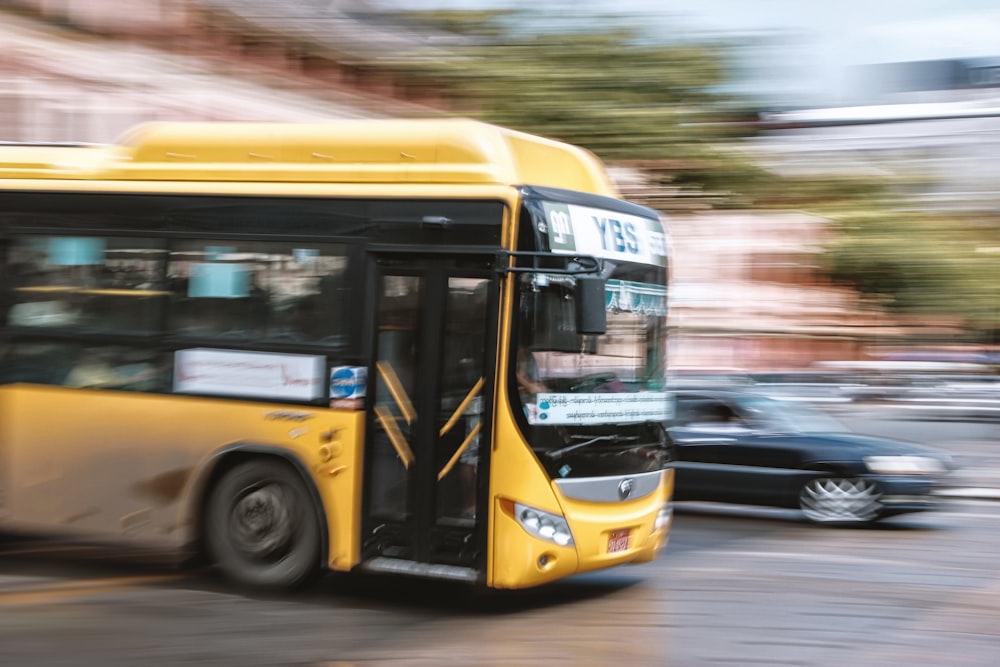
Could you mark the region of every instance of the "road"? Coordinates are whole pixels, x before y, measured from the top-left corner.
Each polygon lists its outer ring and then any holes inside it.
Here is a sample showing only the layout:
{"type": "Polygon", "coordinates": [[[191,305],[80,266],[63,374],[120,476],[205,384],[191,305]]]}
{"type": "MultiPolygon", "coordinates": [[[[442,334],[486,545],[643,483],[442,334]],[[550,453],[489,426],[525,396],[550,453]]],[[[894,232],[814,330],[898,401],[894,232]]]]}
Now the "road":
{"type": "Polygon", "coordinates": [[[1000,646],[1000,533],[1000,502],[948,497],[943,510],[894,518],[872,527],[847,529],[807,524],[794,511],[688,505],[679,506],[667,553],[653,563],[577,577],[533,591],[480,594],[458,586],[406,580],[329,576],[314,590],[297,595],[261,596],[235,590],[204,574],[178,571],[136,553],[13,539],[0,542],[0,665],[217,665],[221,666],[288,665],[312,667],[462,665],[831,665],[900,666],[993,665],[1000,646]]]}

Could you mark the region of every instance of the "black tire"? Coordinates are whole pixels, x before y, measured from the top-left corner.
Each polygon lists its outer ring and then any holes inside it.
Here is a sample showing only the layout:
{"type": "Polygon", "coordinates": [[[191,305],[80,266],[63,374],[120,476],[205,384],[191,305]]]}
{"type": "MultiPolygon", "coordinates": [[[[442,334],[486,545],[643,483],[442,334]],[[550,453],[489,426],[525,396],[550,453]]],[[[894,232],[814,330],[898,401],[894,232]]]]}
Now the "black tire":
{"type": "Polygon", "coordinates": [[[288,464],[278,460],[255,459],[238,464],[223,474],[210,492],[205,523],[205,542],[209,557],[227,578],[241,584],[268,590],[289,590],[302,586],[320,572],[321,532],[316,507],[299,474],[288,464]]]}

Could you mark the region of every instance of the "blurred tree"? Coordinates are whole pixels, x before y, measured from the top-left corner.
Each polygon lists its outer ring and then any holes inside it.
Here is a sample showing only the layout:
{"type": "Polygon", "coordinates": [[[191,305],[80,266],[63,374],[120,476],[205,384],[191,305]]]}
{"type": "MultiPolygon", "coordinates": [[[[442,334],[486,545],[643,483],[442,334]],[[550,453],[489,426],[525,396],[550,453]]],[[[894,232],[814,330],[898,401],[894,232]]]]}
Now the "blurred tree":
{"type": "Polygon", "coordinates": [[[662,209],[690,205],[692,193],[703,207],[800,208],[837,221],[843,233],[826,255],[831,275],[896,313],[960,317],[969,323],[973,336],[989,343],[1000,329],[1000,259],[998,222],[910,211],[903,192],[920,188],[911,178],[902,184],[865,174],[778,175],[754,164],[751,152],[732,149],[757,130],[754,103],[725,93],[728,58],[746,45],[724,41],[656,40],[644,35],[642,27],[609,17],[560,12],[558,17],[540,10],[412,12],[402,17],[413,25],[460,34],[466,39],[432,56],[399,57],[392,64],[416,86],[430,85],[441,89],[456,111],[489,122],[586,146],[607,162],[635,167],[643,173],[651,190],[667,188],[665,196],[644,202],[662,209]]]}
{"type": "Polygon", "coordinates": [[[642,161],[646,171],[659,171],[665,183],[726,189],[726,176],[738,177],[755,172],[748,162],[716,149],[720,142],[752,132],[751,126],[723,121],[747,117],[747,104],[722,92],[726,74],[723,55],[732,45],[723,42],[655,41],[623,19],[582,14],[553,17],[542,12],[510,11],[445,11],[408,13],[404,18],[424,29],[449,30],[465,35],[463,46],[451,47],[447,56],[397,58],[395,66],[406,72],[413,86],[422,87],[433,81],[457,112],[489,122],[587,147],[606,161],[642,161]]]}
{"type": "Polygon", "coordinates": [[[1000,246],[996,241],[1000,236],[1000,220],[957,214],[952,215],[904,210],[877,203],[867,207],[831,213],[830,217],[839,223],[842,234],[826,254],[832,279],[852,284],[862,294],[878,297],[881,306],[894,312],[914,315],[958,317],[964,319],[969,329],[970,339],[985,343],[995,343],[1000,325],[1000,246]]]}

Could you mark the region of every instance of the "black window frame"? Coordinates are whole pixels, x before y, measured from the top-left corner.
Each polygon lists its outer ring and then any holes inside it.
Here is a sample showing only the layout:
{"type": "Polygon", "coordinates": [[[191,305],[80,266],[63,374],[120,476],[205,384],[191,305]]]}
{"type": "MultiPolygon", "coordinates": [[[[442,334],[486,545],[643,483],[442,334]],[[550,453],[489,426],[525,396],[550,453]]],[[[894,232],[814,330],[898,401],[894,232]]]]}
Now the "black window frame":
{"type": "MultiPolygon", "coordinates": [[[[394,197],[370,198],[324,196],[52,191],[0,191],[0,264],[4,278],[9,278],[8,255],[13,238],[19,235],[46,236],[88,236],[162,240],[168,255],[162,270],[166,272],[172,245],[176,240],[267,243],[337,244],[345,246],[347,284],[363,286],[363,301],[370,295],[366,279],[366,256],[370,250],[389,247],[407,247],[413,250],[446,248],[454,253],[499,251],[508,204],[500,199],[394,197]]],[[[366,308],[360,307],[350,316],[352,299],[345,300],[343,316],[348,323],[344,345],[337,347],[303,342],[227,339],[210,336],[184,336],[168,331],[167,306],[162,306],[157,330],[150,332],[90,332],[72,327],[20,327],[8,325],[7,310],[10,304],[9,280],[5,280],[0,317],[0,344],[7,347],[27,341],[118,346],[147,350],[163,355],[172,367],[175,351],[196,346],[231,350],[324,355],[327,367],[367,365],[371,344],[367,339],[366,308]]],[[[168,386],[154,393],[173,394],[172,386],[168,386]]],[[[307,403],[326,403],[326,398],[307,403]]]]}

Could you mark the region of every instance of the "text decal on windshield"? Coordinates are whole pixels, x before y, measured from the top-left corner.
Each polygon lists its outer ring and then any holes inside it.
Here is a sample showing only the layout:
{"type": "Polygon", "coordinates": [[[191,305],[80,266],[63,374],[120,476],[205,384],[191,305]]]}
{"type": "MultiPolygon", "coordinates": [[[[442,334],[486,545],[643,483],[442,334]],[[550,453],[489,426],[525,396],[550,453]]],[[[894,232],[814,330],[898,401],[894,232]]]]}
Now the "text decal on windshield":
{"type": "Polygon", "coordinates": [[[666,392],[643,392],[639,393],[595,393],[579,394],[557,393],[542,393],[537,395],[535,407],[529,410],[528,417],[530,423],[542,425],[626,423],[665,420],[671,418],[673,405],[666,392]]]}
{"type": "Polygon", "coordinates": [[[627,214],[563,203],[541,202],[545,214],[550,247],[553,252],[565,254],[584,254],[602,258],[666,266],[666,246],[665,237],[659,221],[627,214]]]}

